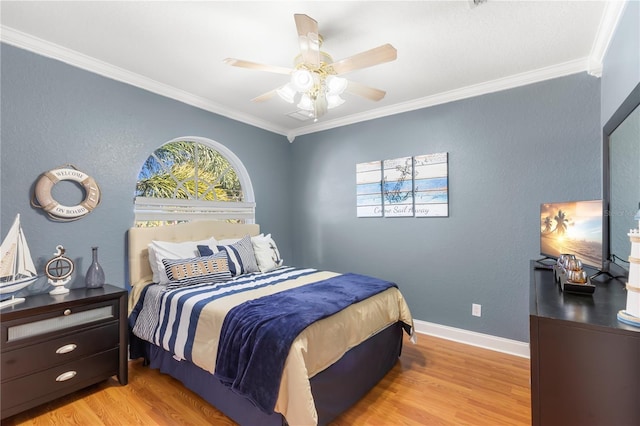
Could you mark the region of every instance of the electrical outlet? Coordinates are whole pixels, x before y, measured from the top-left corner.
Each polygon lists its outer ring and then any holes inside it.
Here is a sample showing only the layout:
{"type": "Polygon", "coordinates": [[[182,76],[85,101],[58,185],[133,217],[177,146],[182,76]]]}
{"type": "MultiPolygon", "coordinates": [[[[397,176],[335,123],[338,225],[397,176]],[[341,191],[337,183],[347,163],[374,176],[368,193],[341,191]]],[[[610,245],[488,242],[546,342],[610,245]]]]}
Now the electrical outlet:
{"type": "Polygon", "coordinates": [[[472,315],[477,317],[481,317],[481,305],[479,304],[474,304],[476,303],[472,304],[472,315]]]}

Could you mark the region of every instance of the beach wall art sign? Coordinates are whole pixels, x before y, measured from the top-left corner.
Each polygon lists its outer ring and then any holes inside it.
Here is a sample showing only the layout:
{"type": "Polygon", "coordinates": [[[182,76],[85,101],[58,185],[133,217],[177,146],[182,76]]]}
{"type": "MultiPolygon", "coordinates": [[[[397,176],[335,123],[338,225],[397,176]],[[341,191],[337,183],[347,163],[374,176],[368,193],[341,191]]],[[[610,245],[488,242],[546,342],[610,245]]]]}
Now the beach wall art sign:
{"type": "Polygon", "coordinates": [[[356,164],[357,217],[448,217],[448,153],[445,152],[361,163],[356,164]]]}

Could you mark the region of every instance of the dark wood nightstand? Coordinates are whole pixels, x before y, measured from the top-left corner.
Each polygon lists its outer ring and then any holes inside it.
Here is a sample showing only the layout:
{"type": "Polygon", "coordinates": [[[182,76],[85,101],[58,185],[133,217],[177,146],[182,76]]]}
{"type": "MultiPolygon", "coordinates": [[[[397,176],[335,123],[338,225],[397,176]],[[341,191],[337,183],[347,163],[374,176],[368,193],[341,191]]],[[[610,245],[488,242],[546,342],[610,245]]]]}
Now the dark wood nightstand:
{"type": "Polygon", "coordinates": [[[95,289],[73,289],[68,294],[56,296],[46,294],[27,297],[24,303],[5,308],[0,311],[1,344],[1,419],[5,418],[116,375],[121,385],[126,385],[128,380],[127,347],[128,342],[127,319],[127,290],[110,285],[95,289]]]}

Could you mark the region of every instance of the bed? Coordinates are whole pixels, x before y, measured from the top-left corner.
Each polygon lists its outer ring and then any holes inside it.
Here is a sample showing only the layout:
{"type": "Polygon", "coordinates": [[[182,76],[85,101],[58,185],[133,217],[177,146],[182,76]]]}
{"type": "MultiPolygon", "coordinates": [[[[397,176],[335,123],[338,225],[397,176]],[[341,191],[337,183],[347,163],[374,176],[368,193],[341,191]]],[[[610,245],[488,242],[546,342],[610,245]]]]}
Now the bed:
{"type": "MultiPolygon", "coordinates": [[[[364,396],[396,363],[401,351],[404,331],[413,338],[413,324],[409,309],[397,286],[371,277],[283,266],[220,278],[216,284],[159,286],[151,266],[158,259],[149,260],[148,246],[153,242],[193,243],[212,239],[227,249],[197,259],[220,259],[226,252],[229,265],[233,264],[230,247],[240,244],[239,240],[259,241],[263,237],[258,224],[233,224],[217,221],[203,221],[153,228],[131,228],[128,232],[128,253],[131,290],[129,299],[130,355],[132,359],[143,357],[148,365],[176,378],[240,425],[298,425],[327,424],[364,396]],[[281,318],[274,318],[273,330],[289,330],[290,337],[261,337],[259,326],[248,331],[248,322],[262,308],[280,315],[288,310],[293,321],[283,328],[281,318]],[[344,296],[354,299],[347,303],[340,298],[327,303],[336,311],[323,311],[324,306],[300,310],[300,305],[310,306],[311,302],[299,302],[307,293],[321,291],[333,294],[352,291],[358,281],[366,284],[366,293],[344,296]],[[258,343],[262,343],[261,351],[283,352],[282,362],[258,354],[258,343]],[[255,341],[257,346],[247,353],[248,341],[255,341]],[[243,328],[231,331],[234,323],[243,328]],[[246,336],[238,344],[237,335],[246,336]],[[270,376],[276,374],[276,384],[270,376]]],[[[210,246],[199,244],[197,257],[210,246]]],[[[173,260],[164,260],[164,265],[172,266],[173,260]]],[[[189,261],[175,261],[180,267],[189,261]]]]}

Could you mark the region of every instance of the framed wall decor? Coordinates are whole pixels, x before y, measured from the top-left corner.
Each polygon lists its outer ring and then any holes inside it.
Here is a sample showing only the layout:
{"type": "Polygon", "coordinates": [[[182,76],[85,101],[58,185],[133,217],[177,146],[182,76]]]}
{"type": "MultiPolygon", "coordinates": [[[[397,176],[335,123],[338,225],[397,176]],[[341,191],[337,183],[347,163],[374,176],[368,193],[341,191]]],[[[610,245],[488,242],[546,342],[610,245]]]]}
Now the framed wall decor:
{"type": "Polygon", "coordinates": [[[448,216],[448,153],[440,153],[414,156],[414,179],[413,177],[415,205],[414,204],[415,217],[425,217],[448,216]]]}
{"type": "Polygon", "coordinates": [[[357,209],[357,217],[383,217],[382,186],[382,161],[371,161],[373,162],[360,163],[356,164],[357,209]]]}
{"type": "Polygon", "coordinates": [[[448,217],[449,213],[448,204],[448,153],[444,152],[368,162],[356,164],[357,202],[357,217],[448,217]]]}
{"type": "Polygon", "coordinates": [[[410,217],[414,215],[413,210],[413,164],[412,157],[402,157],[383,161],[383,191],[384,217],[410,217]]]}

